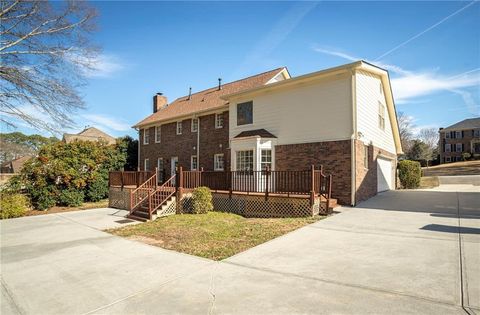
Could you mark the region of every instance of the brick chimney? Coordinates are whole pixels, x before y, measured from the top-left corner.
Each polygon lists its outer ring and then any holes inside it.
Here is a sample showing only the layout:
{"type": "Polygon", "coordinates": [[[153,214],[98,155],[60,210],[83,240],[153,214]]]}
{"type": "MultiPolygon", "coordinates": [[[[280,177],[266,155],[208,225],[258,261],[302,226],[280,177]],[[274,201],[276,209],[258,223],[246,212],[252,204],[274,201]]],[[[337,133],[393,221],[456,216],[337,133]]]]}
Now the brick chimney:
{"type": "Polygon", "coordinates": [[[158,111],[167,104],[167,98],[161,93],[157,93],[153,98],[153,113],[155,113],[158,111]]]}

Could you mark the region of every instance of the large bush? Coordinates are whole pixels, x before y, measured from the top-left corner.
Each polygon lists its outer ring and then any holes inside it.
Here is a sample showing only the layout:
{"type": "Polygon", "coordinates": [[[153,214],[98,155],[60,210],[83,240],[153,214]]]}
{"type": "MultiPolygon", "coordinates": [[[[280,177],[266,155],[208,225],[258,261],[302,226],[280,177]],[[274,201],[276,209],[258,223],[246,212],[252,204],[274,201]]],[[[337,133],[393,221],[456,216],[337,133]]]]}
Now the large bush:
{"type": "Polygon", "coordinates": [[[26,196],[18,193],[6,193],[2,192],[0,195],[0,218],[5,219],[19,217],[24,216],[26,211],[29,207],[29,202],[26,196]]]}
{"type": "Polygon", "coordinates": [[[213,211],[212,195],[210,189],[207,187],[199,187],[194,190],[192,195],[193,207],[193,213],[199,214],[203,213],[207,213],[209,211],[213,211]]]}
{"type": "Polygon", "coordinates": [[[38,156],[26,162],[19,178],[22,187],[30,197],[33,205],[37,209],[47,209],[55,205],[77,206],[85,200],[97,201],[108,196],[108,171],[121,170],[126,162],[126,150],[124,144],[114,145],[108,145],[102,142],[75,141],[70,143],[59,142],[45,146],[40,150],[38,156]]]}
{"type": "Polygon", "coordinates": [[[408,160],[403,160],[398,163],[399,173],[399,177],[401,184],[403,188],[408,188],[410,189],[419,187],[421,175],[421,167],[419,162],[408,160]]]}

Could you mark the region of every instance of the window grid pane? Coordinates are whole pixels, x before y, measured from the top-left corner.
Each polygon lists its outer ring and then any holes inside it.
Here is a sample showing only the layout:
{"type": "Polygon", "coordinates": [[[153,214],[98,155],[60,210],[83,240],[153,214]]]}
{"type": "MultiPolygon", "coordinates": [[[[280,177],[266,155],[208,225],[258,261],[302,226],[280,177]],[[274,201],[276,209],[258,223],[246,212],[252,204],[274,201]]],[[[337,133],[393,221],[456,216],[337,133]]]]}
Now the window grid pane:
{"type": "Polygon", "coordinates": [[[252,171],[253,169],[253,150],[248,150],[246,151],[237,151],[236,156],[236,162],[237,170],[242,171],[252,171]]]}
{"type": "Polygon", "coordinates": [[[267,170],[267,166],[271,171],[272,157],[272,153],[270,149],[262,149],[261,152],[261,170],[263,171],[267,170]]]}
{"type": "Polygon", "coordinates": [[[214,169],[217,170],[224,170],[224,158],[223,154],[216,154],[214,157],[214,169]]]}

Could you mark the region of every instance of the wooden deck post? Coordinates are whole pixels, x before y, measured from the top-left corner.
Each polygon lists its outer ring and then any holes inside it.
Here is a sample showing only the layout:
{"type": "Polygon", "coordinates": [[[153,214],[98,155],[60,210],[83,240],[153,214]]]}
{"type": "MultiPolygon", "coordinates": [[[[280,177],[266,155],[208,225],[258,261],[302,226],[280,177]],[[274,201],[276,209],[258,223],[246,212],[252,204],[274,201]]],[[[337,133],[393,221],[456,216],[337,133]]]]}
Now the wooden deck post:
{"type": "Polygon", "coordinates": [[[268,166],[266,168],[266,173],[265,171],[266,176],[265,191],[265,201],[269,200],[268,199],[269,191],[269,176],[270,170],[268,166]]]}
{"type": "Polygon", "coordinates": [[[327,213],[329,213],[330,205],[331,192],[332,182],[332,175],[331,173],[328,177],[328,192],[326,205],[327,209],[327,213]]]}
{"type": "Polygon", "coordinates": [[[158,169],[159,168],[155,167],[155,190],[157,190],[158,184],[158,169]]]}
{"type": "Polygon", "coordinates": [[[231,200],[232,196],[232,192],[233,188],[232,190],[233,182],[233,171],[229,170],[231,171],[227,171],[229,172],[229,197],[231,200]]]}
{"type": "Polygon", "coordinates": [[[121,189],[123,192],[124,186],[124,173],[122,170],[121,175],[121,189]]]}
{"type": "Polygon", "coordinates": [[[310,202],[310,206],[313,206],[315,201],[315,166],[313,165],[311,165],[311,185],[310,202]]]}

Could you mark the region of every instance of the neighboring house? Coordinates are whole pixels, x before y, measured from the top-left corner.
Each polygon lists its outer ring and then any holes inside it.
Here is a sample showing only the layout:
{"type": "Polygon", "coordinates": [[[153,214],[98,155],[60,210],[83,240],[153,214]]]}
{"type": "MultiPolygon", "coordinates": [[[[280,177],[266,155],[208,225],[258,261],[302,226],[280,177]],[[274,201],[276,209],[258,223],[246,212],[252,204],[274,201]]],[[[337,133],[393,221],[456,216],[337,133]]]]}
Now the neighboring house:
{"type": "Polygon", "coordinates": [[[63,136],[63,141],[67,143],[69,143],[75,140],[90,141],[97,141],[101,140],[106,142],[109,144],[115,144],[117,140],[113,137],[95,127],[89,127],[77,134],[68,134],[66,132],[63,136]]]}
{"type": "Polygon", "coordinates": [[[25,162],[31,158],[33,157],[31,156],[25,156],[9,161],[5,162],[1,164],[1,171],[0,173],[13,173],[18,174],[21,170],[22,169],[25,162]]]}
{"type": "Polygon", "coordinates": [[[480,118],[473,118],[469,119],[466,119],[450,126],[446,128],[439,128],[439,139],[440,163],[445,163],[461,161],[463,153],[470,153],[473,157],[478,158],[480,157],[480,118]]]}
{"type": "Polygon", "coordinates": [[[362,61],[352,63],[292,78],[284,67],[179,98],[167,106],[167,98],[159,93],[154,98],[153,114],[133,126],[139,129],[140,142],[139,153],[139,170],[164,169],[168,176],[174,173],[177,163],[187,169],[222,170],[285,170],[305,170],[310,165],[323,165],[325,172],[333,174],[332,196],[341,204],[353,205],[374,195],[378,192],[395,188],[397,154],[402,153],[394,103],[387,71],[362,61]]]}

